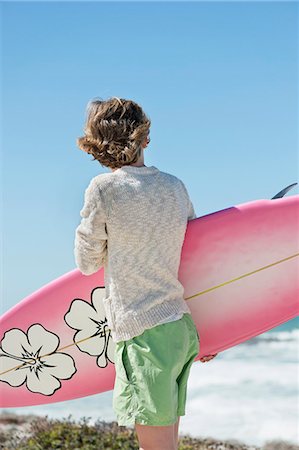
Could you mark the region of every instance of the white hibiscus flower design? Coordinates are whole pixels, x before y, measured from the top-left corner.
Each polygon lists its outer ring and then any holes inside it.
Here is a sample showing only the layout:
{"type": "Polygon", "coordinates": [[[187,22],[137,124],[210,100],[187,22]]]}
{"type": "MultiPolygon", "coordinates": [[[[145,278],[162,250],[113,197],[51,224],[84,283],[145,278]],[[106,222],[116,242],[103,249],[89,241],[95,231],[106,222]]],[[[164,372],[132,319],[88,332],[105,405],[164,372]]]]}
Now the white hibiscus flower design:
{"type": "Polygon", "coordinates": [[[59,337],[55,334],[47,330],[40,324],[33,324],[28,329],[27,334],[20,329],[16,328],[11,329],[5,332],[1,342],[0,353],[0,368],[1,366],[0,380],[14,387],[18,387],[25,383],[28,390],[34,393],[40,393],[48,396],[53,395],[55,391],[61,387],[60,379],[70,379],[74,374],[77,371],[72,357],[66,353],[56,352],[60,341],[59,337]]]}
{"type": "Polygon", "coordinates": [[[72,328],[78,330],[73,337],[75,345],[82,351],[92,356],[97,356],[97,365],[102,368],[106,367],[109,361],[114,363],[115,344],[111,337],[111,332],[109,329],[105,312],[103,301],[105,297],[105,287],[96,287],[91,294],[91,303],[81,299],[74,299],[68,311],[64,317],[65,322],[72,328]]]}

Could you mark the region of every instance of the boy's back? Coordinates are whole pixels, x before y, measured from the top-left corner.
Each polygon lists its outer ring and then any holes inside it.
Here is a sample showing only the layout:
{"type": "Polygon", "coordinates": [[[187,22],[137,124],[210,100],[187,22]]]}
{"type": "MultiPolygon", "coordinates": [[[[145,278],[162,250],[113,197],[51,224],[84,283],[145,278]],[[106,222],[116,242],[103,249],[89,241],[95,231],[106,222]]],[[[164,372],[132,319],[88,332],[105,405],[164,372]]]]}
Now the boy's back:
{"type": "Polygon", "coordinates": [[[165,322],[170,318],[179,317],[185,312],[191,312],[184,298],[184,288],[177,278],[182,248],[188,220],[196,218],[193,206],[183,182],[175,176],[161,171],[153,166],[130,166],[119,168],[110,173],[101,174],[93,178],[86,190],[84,206],[80,213],[83,218],[76,231],[75,254],[77,265],[82,272],[87,274],[96,272],[103,264],[105,269],[105,286],[106,296],[104,303],[108,324],[115,342],[129,339],[140,334],[146,329],[165,322]]]}

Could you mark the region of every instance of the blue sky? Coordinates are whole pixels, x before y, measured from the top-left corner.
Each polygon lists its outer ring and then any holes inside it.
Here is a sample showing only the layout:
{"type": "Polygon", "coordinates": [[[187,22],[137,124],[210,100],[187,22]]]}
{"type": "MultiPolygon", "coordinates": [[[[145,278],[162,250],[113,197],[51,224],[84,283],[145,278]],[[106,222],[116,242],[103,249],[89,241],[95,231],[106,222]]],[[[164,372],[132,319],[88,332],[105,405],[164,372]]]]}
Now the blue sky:
{"type": "MultiPolygon", "coordinates": [[[[284,187],[298,180],[298,91],[297,84],[298,56],[297,52],[298,6],[295,2],[172,2],[64,2],[2,2],[2,87],[3,91],[2,124],[2,162],[3,258],[1,306],[3,312],[37,289],[75,267],[73,252],[74,230],[79,223],[84,191],[92,177],[108,170],[76,147],[76,138],[82,134],[87,102],[94,97],[107,98],[111,96],[130,98],[139,103],[152,120],[151,143],[145,151],[145,165],[154,165],[181,178],[187,187],[198,216],[256,199],[270,198],[284,187]]],[[[296,186],[288,195],[299,194],[296,186]]]]}

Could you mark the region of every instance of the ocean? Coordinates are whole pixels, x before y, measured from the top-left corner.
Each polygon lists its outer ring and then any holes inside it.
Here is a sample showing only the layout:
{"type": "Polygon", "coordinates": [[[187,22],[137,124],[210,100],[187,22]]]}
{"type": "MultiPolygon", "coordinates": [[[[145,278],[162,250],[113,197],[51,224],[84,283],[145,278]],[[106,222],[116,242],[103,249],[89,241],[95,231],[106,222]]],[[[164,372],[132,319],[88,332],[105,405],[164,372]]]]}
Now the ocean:
{"type": "MultiPolygon", "coordinates": [[[[196,361],[192,366],[188,383],[186,414],[180,418],[180,434],[188,433],[191,437],[212,437],[218,439],[237,439],[247,444],[262,446],[267,440],[282,439],[299,445],[299,398],[298,394],[299,326],[299,318],[296,318],[237,346],[219,353],[213,360],[203,363],[196,361]]],[[[98,419],[108,421],[116,420],[112,405],[112,391],[60,403],[19,408],[11,408],[1,409],[1,412],[13,412],[17,414],[34,414],[47,415],[51,418],[62,418],[71,414],[75,420],[83,416],[91,417],[89,424],[98,419]]]]}

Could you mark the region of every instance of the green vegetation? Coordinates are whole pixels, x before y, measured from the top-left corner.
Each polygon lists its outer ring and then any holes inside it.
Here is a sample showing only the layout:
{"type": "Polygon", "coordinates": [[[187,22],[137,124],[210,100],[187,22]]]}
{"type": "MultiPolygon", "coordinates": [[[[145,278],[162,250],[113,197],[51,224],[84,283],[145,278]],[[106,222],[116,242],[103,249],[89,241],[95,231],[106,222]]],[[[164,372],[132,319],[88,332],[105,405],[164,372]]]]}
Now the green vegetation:
{"type": "MultiPolygon", "coordinates": [[[[37,416],[23,416],[2,414],[0,417],[0,448],[3,450],[73,450],[138,450],[139,448],[136,432],[133,428],[118,426],[117,422],[107,422],[98,420],[92,425],[88,424],[90,418],[83,417],[78,421],[73,420],[70,414],[67,418],[61,419],[49,419],[48,416],[41,417],[37,416]],[[4,430],[6,426],[9,425],[9,429],[4,430]]],[[[261,448],[253,446],[248,446],[238,441],[234,440],[221,441],[210,438],[192,438],[188,435],[180,435],[180,441],[179,450],[256,450],[261,448]]],[[[262,450],[298,450],[299,447],[282,441],[271,441],[264,446],[262,450]]]]}

